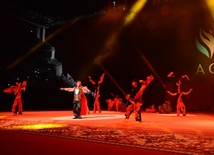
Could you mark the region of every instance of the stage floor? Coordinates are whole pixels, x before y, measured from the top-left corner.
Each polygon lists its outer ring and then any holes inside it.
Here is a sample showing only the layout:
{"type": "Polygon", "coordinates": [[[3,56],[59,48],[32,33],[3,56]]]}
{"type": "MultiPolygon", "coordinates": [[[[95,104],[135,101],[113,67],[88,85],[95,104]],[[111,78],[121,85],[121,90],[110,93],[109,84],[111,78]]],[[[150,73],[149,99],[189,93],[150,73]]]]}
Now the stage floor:
{"type": "Polygon", "coordinates": [[[32,121],[44,123],[55,123],[72,124],[79,125],[96,127],[100,127],[121,128],[129,129],[148,130],[170,132],[183,133],[205,135],[214,136],[214,113],[189,113],[185,116],[178,116],[174,113],[168,114],[150,113],[142,112],[142,122],[136,122],[133,114],[129,119],[125,119],[124,112],[104,111],[100,113],[94,113],[90,111],[90,114],[82,116],[82,119],[73,119],[73,115],[72,111],[25,111],[22,116],[17,115],[15,116],[10,112],[0,112],[0,120],[27,121],[32,121]]]}
{"type": "Polygon", "coordinates": [[[136,122],[133,114],[129,119],[125,119],[124,112],[102,111],[102,113],[94,113],[91,111],[89,115],[84,115],[82,119],[73,119],[73,115],[72,111],[25,111],[21,116],[17,115],[13,116],[12,112],[0,112],[0,137],[1,135],[0,147],[4,155],[10,155],[11,151],[18,155],[25,154],[30,151],[32,155],[43,154],[52,154],[52,152],[60,151],[62,155],[72,154],[73,155],[89,155],[88,151],[89,149],[93,155],[119,154],[123,152],[122,154],[144,154],[167,155],[177,154],[200,155],[214,154],[214,113],[189,113],[185,116],[177,116],[176,113],[167,114],[151,113],[142,112],[142,122],[136,122]],[[11,145],[16,148],[12,151],[11,149],[11,145]],[[81,148],[82,144],[87,150],[81,148]],[[37,151],[32,154],[32,149],[37,151]],[[38,154],[38,148],[42,151],[38,154]],[[24,145],[28,147],[27,151],[24,145]],[[51,146],[47,145],[51,142],[51,146]]]}

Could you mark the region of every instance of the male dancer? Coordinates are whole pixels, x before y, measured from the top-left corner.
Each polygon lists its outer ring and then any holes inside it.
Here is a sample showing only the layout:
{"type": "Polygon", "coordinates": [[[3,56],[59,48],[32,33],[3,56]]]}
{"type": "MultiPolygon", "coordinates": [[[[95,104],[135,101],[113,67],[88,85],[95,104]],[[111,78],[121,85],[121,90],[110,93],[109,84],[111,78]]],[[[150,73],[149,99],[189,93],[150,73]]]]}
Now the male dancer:
{"type": "Polygon", "coordinates": [[[75,119],[82,119],[81,114],[83,115],[87,114],[88,110],[87,101],[86,97],[84,93],[89,93],[90,91],[86,86],[82,86],[82,84],[80,80],[79,79],[76,83],[76,86],[72,88],[60,88],[60,90],[62,90],[70,92],[74,92],[73,105],[74,120],[75,119]]]}
{"type": "Polygon", "coordinates": [[[143,101],[142,96],[144,91],[150,83],[150,82],[154,80],[154,79],[153,75],[149,75],[151,76],[148,76],[146,81],[143,80],[139,80],[139,83],[138,80],[133,80],[132,83],[133,88],[131,92],[131,93],[126,95],[126,99],[132,103],[127,107],[125,115],[127,120],[129,118],[132,112],[134,112],[136,121],[142,122],[141,117],[141,106],[143,105],[143,101]],[[141,87],[140,85],[141,83],[141,87]]]}

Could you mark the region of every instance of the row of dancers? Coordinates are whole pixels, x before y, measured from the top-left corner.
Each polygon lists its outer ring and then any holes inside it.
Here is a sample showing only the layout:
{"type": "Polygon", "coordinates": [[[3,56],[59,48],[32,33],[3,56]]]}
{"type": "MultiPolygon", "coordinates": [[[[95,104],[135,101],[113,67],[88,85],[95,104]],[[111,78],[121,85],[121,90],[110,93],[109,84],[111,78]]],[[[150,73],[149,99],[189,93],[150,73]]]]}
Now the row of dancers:
{"type": "MultiPolygon", "coordinates": [[[[126,100],[130,102],[126,109],[125,118],[128,119],[133,111],[133,114],[134,112],[136,121],[142,122],[141,121],[141,106],[143,105],[143,101],[142,96],[144,91],[150,83],[150,82],[154,80],[154,79],[153,75],[149,75],[146,80],[138,80],[140,81],[134,80],[132,83],[133,88],[130,94],[127,94],[125,98],[126,98],[126,100]]],[[[82,84],[80,80],[79,79],[76,83],[76,86],[75,86],[71,88],[60,88],[60,90],[68,91],[69,92],[73,92],[74,95],[73,100],[73,107],[74,119],[82,119],[82,116],[80,115],[83,115],[87,113],[87,110],[84,109],[88,109],[87,106],[85,98],[85,94],[93,94],[95,97],[94,108],[94,112],[95,112],[97,107],[98,109],[98,111],[101,112],[100,107],[100,105],[98,107],[97,104],[100,104],[100,103],[96,101],[96,96],[98,95],[94,92],[91,92],[86,86],[82,86],[82,84]]],[[[101,76],[100,81],[102,81],[103,77],[101,76]]],[[[97,84],[99,85],[101,82],[97,84]]]]}
{"type": "MultiPolygon", "coordinates": [[[[102,74],[98,82],[95,82],[89,75],[89,80],[94,86],[94,90],[92,91],[87,88],[87,86],[83,86],[81,81],[79,80],[75,81],[68,73],[67,77],[63,76],[63,80],[68,84],[69,82],[70,87],[61,87],[60,90],[69,92],[73,92],[73,109],[74,119],[82,119],[82,115],[85,115],[89,113],[89,111],[86,94],[91,95],[94,97],[94,106],[93,111],[95,114],[97,110],[100,114],[101,113],[101,109],[99,100],[100,96],[100,86],[102,82],[103,84],[105,74],[106,73],[102,74]]],[[[131,82],[132,88],[132,89],[129,93],[125,95],[125,98],[128,104],[126,105],[125,110],[125,118],[128,119],[133,112],[135,116],[135,120],[141,122],[142,120],[141,111],[143,103],[143,93],[145,90],[154,79],[154,75],[150,75],[144,80],[139,80],[135,79],[131,82]]],[[[25,79],[23,82],[18,83],[17,82],[15,86],[12,86],[3,90],[6,93],[14,93],[16,96],[14,102],[12,106],[12,111],[15,116],[17,114],[22,115],[23,112],[21,96],[22,92],[26,90],[27,82],[25,79]],[[18,113],[16,113],[15,108],[16,110],[16,106],[18,106],[18,113]]],[[[182,111],[183,116],[187,115],[186,114],[186,109],[183,101],[182,98],[183,95],[187,95],[193,90],[191,89],[187,92],[185,92],[181,91],[181,87],[182,81],[184,78],[188,80],[190,80],[188,76],[186,75],[181,75],[176,82],[177,87],[177,91],[175,92],[165,91],[168,93],[173,96],[177,96],[177,115],[179,116],[182,111]]],[[[169,77],[173,77],[175,76],[174,72],[172,72],[167,76],[169,77]]]]}

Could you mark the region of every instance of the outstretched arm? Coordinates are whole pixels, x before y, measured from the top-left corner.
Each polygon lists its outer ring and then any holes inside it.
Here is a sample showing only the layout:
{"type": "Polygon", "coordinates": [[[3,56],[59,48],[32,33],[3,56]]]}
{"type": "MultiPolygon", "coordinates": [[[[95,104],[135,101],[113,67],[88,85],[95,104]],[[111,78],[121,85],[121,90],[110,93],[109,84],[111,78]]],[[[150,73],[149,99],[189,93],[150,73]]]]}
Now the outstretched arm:
{"type": "Polygon", "coordinates": [[[84,93],[87,93],[92,92],[86,87],[88,86],[83,86],[82,89],[84,93]]]}
{"type": "Polygon", "coordinates": [[[4,93],[9,93],[7,94],[11,93],[15,93],[18,88],[16,87],[18,86],[12,86],[14,85],[10,86],[10,87],[3,90],[4,93]]]}
{"type": "Polygon", "coordinates": [[[171,91],[166,91],[167,93],[173,96],[176,96],[177,95],[177,91],[176,93],[169,92],[171,91]]]}
{"type": "Polygon", "coordinates": [[[69,92],[73,92],[74,90],[74,88],[60,88],[60,90],[68,91],[69,92]]]}
{"type": "Polygon", "coordinates": [[[182,92],[183,95],[188,95],[193,89],[192,88],[187,92],[182,92]]]}

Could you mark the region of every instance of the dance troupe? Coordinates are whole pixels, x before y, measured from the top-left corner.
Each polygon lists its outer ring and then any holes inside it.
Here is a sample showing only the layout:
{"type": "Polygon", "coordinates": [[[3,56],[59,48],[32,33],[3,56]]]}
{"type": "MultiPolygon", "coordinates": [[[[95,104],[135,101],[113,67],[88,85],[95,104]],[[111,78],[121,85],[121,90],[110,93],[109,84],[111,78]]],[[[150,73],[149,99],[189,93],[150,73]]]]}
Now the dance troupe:
{"type": "MultiPolygon", "coordinates": [[[[80,80],[75,81],[68,73],[67,76],[63,76],[63,81],[70,85],[68,86],[70,87],[63,88],[65,87],[60,88],[60,90],[69,92],[73,92],[74,96],[73,97],[73,110],[74,118],[72,119],[82,119],[82,115],[90,114],[89,113],[89,111],[86,94],[87,95],[91,94],[94,98],[94,106],[93,111],[95,114],[97,110],[100,114],[101,113],[100,102],[99,103],[100,93],[100,86],[104,79],[105,74],[102,74],[98,82],[95,82],[89,75],[89,81],[93,84],[94,88],[94,91],[88,90],[87,86],[83,86],[80,80]]],[[[129,119],[129,118],[133,112],[136,121],[141,122],[142,120],[141,113],[143,102],[143,94],[145,90],[154,79],[153,75],[149,75],[151,76],[147,76],[146,80],[142,80],[134,79],[131,84],[132,84],[132,89],[129,93],[125,95],[125,98],[128,103],[126,107],[125,114],[125,119],[129,119]]],[[[10,87],[3,90],[3,92],[8,93],[12,93],[16,96],[12,106],[12,111],[14,115],[18,115],[16,114],[22,115],[23,112],[21,94],[22,96],[22,92],[26,90],[27,82],[25,79],[24,81],[19,83],[17,81],[16,85],[10,87]],[[18,111],[15,110],[18,105],[18,111]]],[[[165,91],[168,93],[173,96],[177,96],[177,115],[178,117],[182,111],[183,116],[187,115],[186,114],[186,109],[184,104],[182,98],[183,95],[187,95],[193,90],[191,89],[187,92],[185,92],[181,91],[181,88],[182,80],[185,79],[189,80],[189,77],[186,75],[182,75],[177,79],[176,83],[177,87],[177,91],[175,92],[165,91]]],[[[175,77],[175,76],[174,72],[172,72],[166,76],[170,77],[175,77]]]]}

